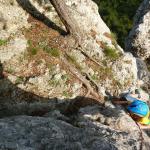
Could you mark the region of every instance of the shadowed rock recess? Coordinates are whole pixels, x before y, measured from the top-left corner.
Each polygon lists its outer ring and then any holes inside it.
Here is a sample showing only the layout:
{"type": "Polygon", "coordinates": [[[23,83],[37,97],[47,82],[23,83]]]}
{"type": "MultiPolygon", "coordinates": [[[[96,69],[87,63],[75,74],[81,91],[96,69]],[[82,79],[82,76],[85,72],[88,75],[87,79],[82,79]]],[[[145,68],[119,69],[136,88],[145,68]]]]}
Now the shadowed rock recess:
{"type": "Polygon", "coordinates": [[[107,93],[117,96],[123,91],[127,91],[129,87],[137,88],[137,80],[148,81],[149,77],[145,65],[140,59],[136,59],[131,53],[124,52],[113,37],[109,29],[98,14],[98,8],[95,3],[90,0],[66,0],[66,5],[74,17],[78,22],[79,26],[85,30],[87,36],[83,41],[81,47],[72,47],[68,44],[65,28],[51,4],[48,0],[0,0],[0,150],[150,150],[150,132],[146,130],[142,132],[123,107],[113,105],[109,97],[105,98],[107,93]],[[88,85],[104,99],[102,104],[102,99],[98,99],[88,92],[88,85]],[[63,57],[80,76],[75,76],[69,67],[62,60],[63,57]]]}

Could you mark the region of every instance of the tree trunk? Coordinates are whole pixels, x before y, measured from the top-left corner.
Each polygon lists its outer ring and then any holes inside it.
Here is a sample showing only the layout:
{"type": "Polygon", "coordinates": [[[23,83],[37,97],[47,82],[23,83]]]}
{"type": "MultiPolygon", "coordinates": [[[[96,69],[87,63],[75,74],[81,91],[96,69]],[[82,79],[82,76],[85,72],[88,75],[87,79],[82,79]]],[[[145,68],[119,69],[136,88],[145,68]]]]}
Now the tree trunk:
{"type": "Polygon", "coordinates": [[[83,37],[83,32],[81,28],[80,29],[79,25],[71,12],[71,8],[68,8],[70,7],[66,5],[65,0],[50,0],[51,3],[55,9],[58,14],[58,15],[65,26],[68,33],[69,34],[79,40],[80,39],[83,37]]]}

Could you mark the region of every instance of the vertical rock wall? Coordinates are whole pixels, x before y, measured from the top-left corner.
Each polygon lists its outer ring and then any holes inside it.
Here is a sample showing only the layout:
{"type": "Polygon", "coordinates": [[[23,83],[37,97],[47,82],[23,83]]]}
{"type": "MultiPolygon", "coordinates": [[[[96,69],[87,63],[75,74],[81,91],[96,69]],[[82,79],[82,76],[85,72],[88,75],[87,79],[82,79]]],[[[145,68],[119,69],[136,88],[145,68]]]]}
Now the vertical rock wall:
{"type": "Polygon", "coordinates": [[[130,51],[136,56],[144,60],[150,58],[150,0],[144,0],[137,11],[135,16],[134,23],[133,27],[129,34],[128,39],[127,37],[125,48],[126,46],[126,51],[130,51]]]}

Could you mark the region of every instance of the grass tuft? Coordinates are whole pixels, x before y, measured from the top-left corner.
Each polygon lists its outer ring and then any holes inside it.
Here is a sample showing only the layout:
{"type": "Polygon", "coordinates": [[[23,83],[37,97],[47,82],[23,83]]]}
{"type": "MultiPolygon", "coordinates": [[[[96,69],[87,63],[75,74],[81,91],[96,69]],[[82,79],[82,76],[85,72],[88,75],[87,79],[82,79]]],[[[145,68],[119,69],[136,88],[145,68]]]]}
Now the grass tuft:
{"type": "Polygon", "coordinates": [[[24,78],[20,76],[18,77],[17,78],[15,82],[15,84],[21,84],[24,80],[24,78]]]}
{"type": "Polygon", "coordinates": [[[6,45],[7,44],[7,40],[4,40],[0,39],[0,46],[6,45]]]}
{"type": "Polygon", "coordinates": [[[31,53],[32,55],[36,55],[38,51],[38,49],[36,48],[31,48],[31,53]]]}
{"type": "Polygon", "coordinates": [[[62,95],[67,98],[68,98],[72,97],[72,93],[67,91],[63,91],[62,95]]]}
{"type": "Polygon", "coordinates": [[[116,49],[110,47],[106,45],[105,44],[104,51],[104,52],[106,56],[107,57],[112,60],[117,60],[120,56],[116,49]]]}
{"type": "Polygon", "coordinates": [[[60,53],[59,49],[55,48],[52,48],[48,46],[44,47],[43,50],[49,54],[54,57],[60,57],[60,53]]]}

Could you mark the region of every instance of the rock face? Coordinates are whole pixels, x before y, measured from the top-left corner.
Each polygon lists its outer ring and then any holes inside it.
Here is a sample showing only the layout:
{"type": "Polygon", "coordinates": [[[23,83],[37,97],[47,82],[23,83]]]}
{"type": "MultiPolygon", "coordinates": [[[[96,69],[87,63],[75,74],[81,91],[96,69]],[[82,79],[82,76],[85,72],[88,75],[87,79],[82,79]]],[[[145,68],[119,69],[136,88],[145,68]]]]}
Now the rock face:
{"type": "Polygon", "coordinates": [[[74,0],[71,1],[67,0],[67,5],[71,6],[72,12],[74,13],[74,17],[79,21],[80,27],[81,28],[85,27],[84,30],[89,33],[90,33],[92,29],[93,30],[97,33],[101,34],[106,33],[104,32],[110,33],[110,30],[109,29],[103,21],[100,16],[98,12],[98,7],[93,1],[89,0],[86,1],[74,0]],[[74,11],[77,10],[77,12],[74,11]],[[89,8],[90,5],[90,10],[89,8]]]}
{"type": "MultiPolygon", "coordinates": [[[[41,59],[37,58],[36,60],[28,59],[28,51],[36,51],[41,48],[41,46],[49,44],[49,37],[43,41],[44,37],[41,36],[41,35],[46,33],[51,28],[60,30],[60,28],[65,29],[61,22],[57,14],[52,6],[49,1],[37,0],[21,0],[7,1],[7,3],[1,0],[0,3],[2,4],[0,7],[2,9],[6,8],[7,12],[1,11],[3,17],[2,24],[4,19],[8,25],[7,29],[3,28],[2,32],[0,34],[3,38],[5,43],[0,46],[0,58],[1,62],[5,64],[3,69],[7,72],[9,72],[8,77],[11,82],[15,84],[17,83],[20,88],[25,90],[34,92],[34,93],[49,97],[59,97],[63,98],[69,96],[74,97],[78,95],[82,92],[82,85],[79,81],[71,84],[66,84],[70,82],[68,82],[69,75],[67,75],[67,70],[62,69],[60,64],[56,64],[50,67],[47,66],[47,61],[43,58],[41,59]],[[30,30],[36,26],[33,22],[29,24],[27,20],[30,20],[29,15],[30,15],[41,21],[49,27],[49,29],[44,29],[46,28],[42,26],[41,30],[44,32],[40,33],[41,38],[42,39],[37,40],[36,44],[27,37],[21,32],[25,30],[30,30]],[[19,11],[19,14],[15,13],[12,14],[12,17],[8,17],[6,14],[14,8],[19,11]],[[24,79],[28,76],[29,80],[24,79]],[[70,94],[66,94],[69,90],[70,94]],[[20,24],[16,24],[17,21],[20,24]],[[36,47],[32,47],[33,44],[36,47]],[[6,36],[2,36],[5,34],[6,36]],[[21,75],[21,79],[19,78],[21,75]]],[[[85,31],[88,35],[86,39],[83,44],[84,52],[92,58],[96,60],[100,65],[94,68],[87,64],[87,57],[78,49],[71,48],[69,55],[76,61],[75,63],[78,67],[83,69],[84,72],[89,74],[97,84],[100,93],[104,95],[106,88],[111,94],[116,94],[128,89],[130,87],[136,87],[136,81],[138,80],[137,71],[137,67],[135,58],[129,53],[124,53],[123,51],[116,42],[114,38],[113,38],[109,29],[98,14],[98,8],[95,3],[90,0],[86,1],[66,1],[66,3],[70,9],[74,17],[79,23],[79,24],[85,31]],[[120,57],[115,56],[111,58],[111,51],[120,57]],[[108,56],[104,53],[108,50],[108,56]]],[[[39,30],[39,24],[35,30],[39,30]]],[[[35,35],[31,31],[30,35],[35,35]]],[[[36,39],[37,37],[33,37],[36,39]]]]}
{"type": "Polygon", "coordinates": [[[19,29],[23,28],[24,27],[28,27],[29,24],[28,24],[27,20],[28,16],[22,8],[18,7],[18,4],[16,0],[10,0],[4,1],[6,0],[0,0],[0,32],[1,30],[0,35],[0,39],[6,39],[10,37],[10,35],[12,35],[19,31],[19,29]]]}
{"type": "MultiPolygon", "coordinates": [[[[120,110],[116,111],[113,105],[106,106],[104,110],[101,106],[94,105],[96,106],[88,106],[80,109],[78,113],[74,117],[70,115],[70,117],[64,115],[58,110],[53,110],[44,117],[20,116],[6,118],[0,119],[0,149],[6,150],[7,149],[24,150],[28,149],[33,150],[42,150],[40,149],[48,150],[50,149],[63,150],[69,149],[74,150],[80,149],[94,150],[92,149],[99,150],[99,149],[106,150],[127,150],[140,149],[140,134],[138,128],[128,115],[126,115],[120,110]],[[71,116],[72,117],[75,119],[72,122],[71,116]],[[126,126],[126,121],[127,121],[129,126],[126,126]],[[124,121],[122,120],[127,119],[124,121]]],[[[150,146],[148,142],[148,138],[145,133],[143,133],[144,139],[144,150],[149,150],[150,146]]]]}
{"type": "Polygon", "coordinates": [[[0,39],[2,42],[1,46],[0,47],[0,60],[3,64],[4,61],[8,61],[14,57],[14,56],[19,55],[19,54],[24,52],[27,46],[27,41],[24,36],[23,34],[22,36],[21,30],[26,27],[27,29],[29,26],[29,25],[27,21],[28,17],[28,16],[23,9],[19,7],[17,2],[13,0],[3,1],[5,0],[0,0],[0,39]]]}
{"type": "Polygon", "coordinates": [[[139,58],[136,59],[136,60],[138,71],[138,78],[144,82],[144,84],[149,86],[150,77],[150,73],[148,69],[147,70],[147,66],[145,62],[139,58]]]}
{"type": "Polygon", "coordinates": [[[149,51],[150,43],[150,1],[148,0],[144,0],[141,5],[137,11],[136,15],[135,16],[134,24],[132,30],[130,32],[126,42],[126,49],[127,51],[131,51],[134,55],[144,60],[149,58],[150,56],[150,49],[149,51]]]}
{"type": "MultiPolygon", "coordinates": [[[[0,79],[0,149],[3,150],[13,149],[18,150],[75,150],[127,150],[140,149],[141,143],[141,134],[135,123],[125,112],[123,108],[114,106],[110,101],[106,101],[103,106],[97,104],[92,98],[81,97],[77,104],[79,105],[73,105],[75,99],[71,100],[71,98],[87,94],[87,90],[81,81],[75,77],[63,63],[60,59],[60,54],[66,50],[63,46],[64,42],[59,39],[63,38],[60,33],[65,30],[49,0],[7,0],[9,1],[0,0],[0,79]]],[[[118,94],[132,86],[136,87],[136,82],[139,76],[144,76],[144,71],[138,72],[136,60],[131,53],[124,53],[122,49],[118,46],[109,29],[99,16],[98,11],[98,7],[90,0],[66,0],[67,5],[81,26],[85,29],[88,34],[87,38],[83,44],[83,51],[79,48],[70,48],[65,55],[69,63],[81,74],[94,89],[96,91],[104,95],[106,90],[112,94],[118,94]]],[[[149,137],[143,131],[144,143],[144,150],[150,150],[149,137]]]]}

